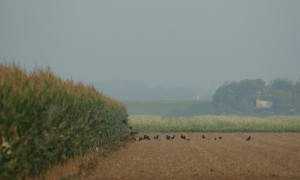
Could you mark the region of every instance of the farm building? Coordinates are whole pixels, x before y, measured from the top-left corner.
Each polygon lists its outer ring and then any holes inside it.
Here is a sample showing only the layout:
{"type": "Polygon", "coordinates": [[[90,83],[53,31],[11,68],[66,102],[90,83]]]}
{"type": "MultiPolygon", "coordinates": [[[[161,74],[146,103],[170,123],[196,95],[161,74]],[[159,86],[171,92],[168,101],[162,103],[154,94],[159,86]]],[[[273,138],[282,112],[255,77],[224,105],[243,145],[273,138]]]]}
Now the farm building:
{"type": "Polygon", "coordinates": [[[273,103],[272,101],[263,101],[259,99],[256,99],[256,101],[255,108],[258,109],[270,109],[272,107],[273,103]]]}

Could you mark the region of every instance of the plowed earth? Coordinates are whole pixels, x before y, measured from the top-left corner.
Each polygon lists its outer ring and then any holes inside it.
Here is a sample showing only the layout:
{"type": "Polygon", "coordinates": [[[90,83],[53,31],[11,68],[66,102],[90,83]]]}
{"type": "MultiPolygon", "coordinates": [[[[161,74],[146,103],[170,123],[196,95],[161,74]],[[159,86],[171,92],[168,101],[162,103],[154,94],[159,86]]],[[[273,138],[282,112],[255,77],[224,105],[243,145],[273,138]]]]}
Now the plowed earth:
{"type": "MultiPolygon", "coordinates": [[[[300,179],[300,133],[204,133],[205,139],[201,138],[202,133],[184,133],[192,140],[188,141],[180,138],[181,133],[146,133],[150,136],[151,140],[135,141],[130,143],[124,148],[107,157],[100,160],[94,172],[83,179],[300,179]],[[172,135],[176,134],[175,140],[166,140],[166,134],[172,135]],[[160,134],[160,140],[154,140],[153,135],[160,134]],[[245,141],[248,136],[251,136],[251,141],[245,141]],[[222,136],[222,139],[213,140],[214,138],[222,136]]],[[[145,134],[139,134],[140,137],[145,134]]]]}

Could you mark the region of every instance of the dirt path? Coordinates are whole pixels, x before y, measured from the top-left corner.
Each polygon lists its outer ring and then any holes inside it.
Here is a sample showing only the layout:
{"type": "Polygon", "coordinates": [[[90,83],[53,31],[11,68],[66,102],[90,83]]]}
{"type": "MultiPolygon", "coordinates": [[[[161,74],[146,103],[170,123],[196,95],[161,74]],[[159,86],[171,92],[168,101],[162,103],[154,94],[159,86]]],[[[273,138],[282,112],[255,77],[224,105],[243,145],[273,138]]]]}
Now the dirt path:
{"type": "Polygon", "coordinates": [[[85,179],[300,179],[300,133],[205,133],[206,139],[201,138],[202,133],[186,133],[186,135],[192,139],[189,141],[180,139],[180,133],[167,133],[176,135],[175,140],[166,140],[165,133],[157,133],[161,136],[161,140],[153,140],[154,133],[148,133],[152,140],[135,141],[131,143],[126,147],[108,157],[101,159],[94,173],[85,179]],[[250,134],[252,138],[248,143],[244,141],[250,134]],[[223,139],[214,140],[214,137],[219,137],[220,135],[223,139]]]}

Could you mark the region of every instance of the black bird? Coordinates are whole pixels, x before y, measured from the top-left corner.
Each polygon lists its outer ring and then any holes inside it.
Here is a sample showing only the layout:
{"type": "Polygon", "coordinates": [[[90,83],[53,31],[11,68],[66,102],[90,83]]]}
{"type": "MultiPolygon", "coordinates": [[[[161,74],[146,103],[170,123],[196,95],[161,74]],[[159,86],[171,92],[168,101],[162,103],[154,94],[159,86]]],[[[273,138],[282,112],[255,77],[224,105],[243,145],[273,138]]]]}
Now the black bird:
{"type": "Polygon", "coordinates": [[[250,141],[251,140],[251,136],[249,136],[246,140],[246,141],[250,141]]]}
{"type": "Polygon", "coordinates": [[[144,139],[142,137],[138,137],[139,139],[138,140],[140,141],[144,139]]]}
{"type": "Polygon", "coordinates": [[[206,138],[205,135],[202,135],[202,139],[205,139],[206,138]]]}
{"type": "Polygon", "coordinates": [[[173,139],[175,138],[175,135],[174,135],[170,138],[173,139]]]}
{"type": "Polygon", "coordinates": [[[154,136],[154,139],[159,139],[159,135],[155,135],[157,136],[154,136]]]}
{"type": "Polygon", "coordinates": [[[187,137],[181,134],[181,138],[185,140],[186,138],[187,137]]]}
{"type": "Polygon", "coordinates": [[[130,134],[131,135],[139,134],[137,132],[133,131],[131,131],[130,134]]]}
{"type": "Polygon", "coordinates": [[[148,135],[144,135],[144,136],[143,140],[144,139],[150,140],[150,137],[148,135]]]}
{"type": "Polygon", "coordinates": [[[170,140],[171,137],[168,135],[166,135],[167,140],[170,140]]]}
{"type": "Polygon", "coordinates": [[[220,139],[222,139],[221,135],[219,138],[220,139]]]}

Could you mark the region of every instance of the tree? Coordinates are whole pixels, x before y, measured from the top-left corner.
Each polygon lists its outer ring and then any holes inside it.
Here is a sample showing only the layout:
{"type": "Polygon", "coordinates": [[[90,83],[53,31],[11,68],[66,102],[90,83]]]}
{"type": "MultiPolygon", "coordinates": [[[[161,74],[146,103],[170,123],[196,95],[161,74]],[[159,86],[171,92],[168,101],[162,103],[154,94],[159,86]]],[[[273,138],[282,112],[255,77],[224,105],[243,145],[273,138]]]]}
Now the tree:
{"type": "Polygon", "coordinates": [[[294,107],[295,105],[294,113],[296,114],[300,114],[300,79],[296,82],[295,87],[295,96],[293,100],[294,100],[294,107]]]}
{"type": "Polygon", "coordinates": [[[217,114],[232,114],[249,115],[254,113],[255,101],[257,98],[261,98],[267,96],[268,91],[264,81],[260,79],[250,80],[246,79],[239,82],[234,82],[225,84],[219,88],[218,88],[213,97],[213,104],[217,114]]]}
{"type": "Polygon", "coordinates": [[[271,87],[271,93],[273,104],[273,112],[276,114],[293,114],[297,112],[299,108],[296,107],[299,107],[299,97],[297,94],[297,87],[298,85],[287,79],[283,79],[277,78],[272,82],[271,87]]]}

